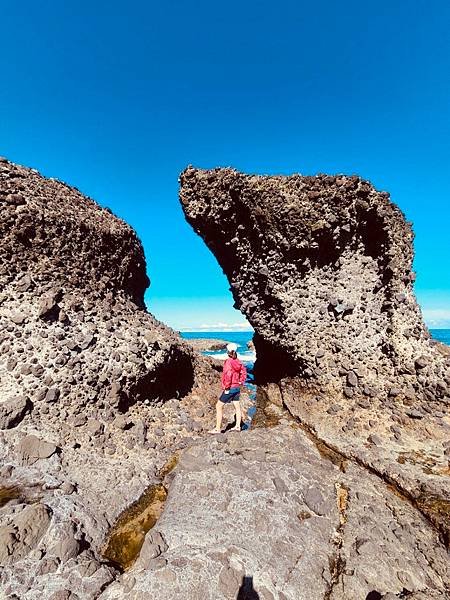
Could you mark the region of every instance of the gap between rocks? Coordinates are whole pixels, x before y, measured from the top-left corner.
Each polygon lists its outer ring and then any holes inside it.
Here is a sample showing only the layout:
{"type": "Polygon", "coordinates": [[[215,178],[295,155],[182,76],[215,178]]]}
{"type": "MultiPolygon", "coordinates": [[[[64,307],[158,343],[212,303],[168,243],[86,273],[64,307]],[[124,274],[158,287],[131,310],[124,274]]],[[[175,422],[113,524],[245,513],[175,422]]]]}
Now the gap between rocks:
{"type": "Polygon", "coordinates": [[[339,524],[336,530],[336,534],[332,541],[336,546],[336,551],[333,555],[329,557],[329,567],[331,575],[331,579],[327,590],[324,595],[324,600],[331,600],[334,588],[338,583],[345,569],[346,563],[345,559],[342,557],[341,550],[343,542],[345,525],[347,522],[347,509],[349,501],[349,489],[341,483],[337,482],[335,485],[337,506],[339,514],[339,524]]]}

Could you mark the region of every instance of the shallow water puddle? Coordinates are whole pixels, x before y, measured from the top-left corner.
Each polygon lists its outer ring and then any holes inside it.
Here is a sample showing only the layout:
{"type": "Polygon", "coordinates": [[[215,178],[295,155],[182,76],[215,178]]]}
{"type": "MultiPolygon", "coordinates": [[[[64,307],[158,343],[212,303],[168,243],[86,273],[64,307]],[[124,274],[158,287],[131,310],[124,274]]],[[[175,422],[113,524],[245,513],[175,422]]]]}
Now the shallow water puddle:
{"type": "Polygon", "coordinates": [[[425,513],[439,530],[448,550],[450,547],[450,501],[440,497],[429,494],[422,494],[416,501],[418,508],[425,513]]]}
{"type": "Polygon", "coordinates": [[[175,453],[168,460],[160,470],[158,474],[158,477],[162,480],[172,471],[174,470],[177,465],[179,460],[179,456],[178,453],[175,453]]]}
{"type": "MultiPolygon", "coordinates": [[[[167,490],[163,483],[158,483],[149,486],[138,499],[122,512],[109,532],[107,540],[101,551],[102,556],[112,563],[121,571],[128,570],[139,556],[147,532],[152,529],[162,514],[167,496],[167,490]]],[[[158,476],[161,482],[178,464],[179,456],[176,452],[167,461],[159,471],[158,476]]]]}
{"type": "Polygon", "coordinates": [[[269,401],[266,393],[259,387],[256,388],[256,408],[254,416],[252,420],[252,426],[258,428],[268,428],[277,426],[280,422],[281,415],[274,412],[274,406],[269,401]]]}
{"type": "Polygon", "coordinates": [[[137,501],[123,511],[110,531],[107,541],[101,552],[103,556],[121,570],[128,570],[138,557],[144,541],[146,533],[153,527],[162,513],[167,494],[166,488],[161,484],[156,484],[148,487],[137,501]]]}

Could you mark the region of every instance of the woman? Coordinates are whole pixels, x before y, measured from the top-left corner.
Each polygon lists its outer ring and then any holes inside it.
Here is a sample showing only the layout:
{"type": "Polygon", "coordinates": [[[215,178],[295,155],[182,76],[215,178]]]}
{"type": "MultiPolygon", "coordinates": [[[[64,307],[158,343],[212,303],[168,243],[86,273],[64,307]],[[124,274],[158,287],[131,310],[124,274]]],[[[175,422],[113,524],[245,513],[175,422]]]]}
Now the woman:
{"type": "Polygon", "coordinates": [[[216,427],[208,433],[220,433],[222,424],[223,412],[223,408],[225,404],[233,403],[235,411],[236,421],[235,426],[232,430],[237,431],[241,431],[241,422],[242,416],[240,402],[240,388],[245,383],[247,374],[246,369],[242,362],[237,357],[237,344],[231,343],[226,346],[228,357],[224,363],[221,380],[222,386],[222,393],[216,404],[216,427]]]}

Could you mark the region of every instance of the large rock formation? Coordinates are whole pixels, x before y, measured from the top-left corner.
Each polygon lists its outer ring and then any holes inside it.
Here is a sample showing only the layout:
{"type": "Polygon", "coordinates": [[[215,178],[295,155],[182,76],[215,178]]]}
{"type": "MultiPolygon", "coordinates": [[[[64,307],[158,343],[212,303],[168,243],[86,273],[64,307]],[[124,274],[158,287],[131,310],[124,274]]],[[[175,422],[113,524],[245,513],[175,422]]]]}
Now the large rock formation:
{"type": "Polygon", "coordinates": [[[183,447],[204,428],[208,414],[208,398],[216,394],[210,383],[215,376],[209,364],[174,332],[149,315],[144,306],[143,294],[148,284],[142,247],[132,228],[73,188],[1,159],[0,171],[0,581],[7,598],[93,598],[118,572],[99,554],[109,528],[120,512],[157,479],[157,472],[175,449],[183,447]],[[32,511],[29,505],[40,501],[32,511]]]}
{"type": "Polygon", "coordinates": [[[247,176],[231,169],[199,170],[190,167],[182,173],[180,197],[187,219],[215,254],[229,280],[235,302],[254,327],[257,358],[254,375],[271,402],[283,405],[327,445],[379,475],[381,481],[396,485],[438,529],[447,541],[449,533],[450,500],[448,483],[450,374],[449,349],[432,341],[423,321],[413,291],[413,233],[400,210],[391,202],[387,193],[377,191],[367,182],[355,176],[247,176]]]}
{"type": "Polygon", "coordinates": [[[268,177],[246,176],[230,169],[207,171],[188,169],[181,176],[181,198],[188,220],[214,253],[229,279],[236,303],[255,329],[260,380],[277,381],[291,373],[300,378],[309,389],[339,397],[414,397],[420,400],[444,401],[449,399],[448,363],[431,345],[412,288],[413,235],[401,212],[389,199],[388,194],[378,192],[367,182],[357,177],[331,176],[303,177],[268,177]]]}
{"type": "Polygon", "coordinates": [[[181,344],[179,337],[148,314],[144,307],[144,292],[148,284],[142,245],[128,225],[75,190],[60,182],[46,179],[30,170],[3,161],[0,165],[0,198],[2,205],[0,232],[1,337],[3,356],[8,358],[2,370],[2,389],[4,394],[26,396],[35,406],[35,412],[47,414],[73,412],[75,406],[92,405],[124,409],[138,400],[168,399],[186,394],[193,388],[195,367],[198,362],[187,345],[181,344]]]}

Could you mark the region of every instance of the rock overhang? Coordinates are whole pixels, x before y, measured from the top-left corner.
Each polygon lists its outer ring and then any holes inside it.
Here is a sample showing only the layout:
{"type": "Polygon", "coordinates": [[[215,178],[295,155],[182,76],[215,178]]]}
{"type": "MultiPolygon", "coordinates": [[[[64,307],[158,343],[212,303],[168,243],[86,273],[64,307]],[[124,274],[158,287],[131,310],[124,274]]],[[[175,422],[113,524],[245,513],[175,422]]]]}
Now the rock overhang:
{"type": "MultiPolygon", "coordinates": [[[[315,176],[270,176],[246,175],[230,168],[205,170],[188,167],[180,176],[180,198],[187,220],[211,249],[229,280],[236,307],[244,313],[254,328],[258,356],[256,372],[275,381],[285,375],[298,375],[309,385],[352,395],[359,387],[342,380],[351,371],[361,370],[360,387],[374,385],[376,380],[386,379],[384,393],[394,386],[394,379],[401,378],[403,386],[409,389],[417,385],[415,361],[419,355],[435,355],[429,343],[429,336],[414,295],[413,250],[413,231],[402,212],[390,199],[389,194],[377,191],[369,182],[357,176],[319,174],[315,176]]],[[[436,356],[441,369],[447,370],[441,358],[436,356]]],[[[434,385],[435,394],[443,396],[434,385]]]]}

